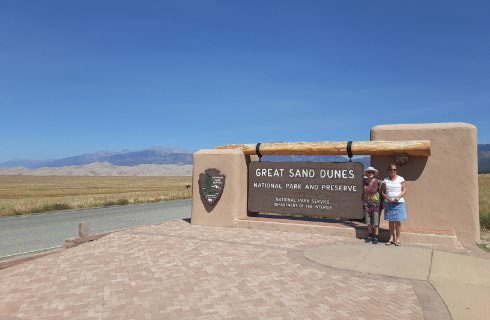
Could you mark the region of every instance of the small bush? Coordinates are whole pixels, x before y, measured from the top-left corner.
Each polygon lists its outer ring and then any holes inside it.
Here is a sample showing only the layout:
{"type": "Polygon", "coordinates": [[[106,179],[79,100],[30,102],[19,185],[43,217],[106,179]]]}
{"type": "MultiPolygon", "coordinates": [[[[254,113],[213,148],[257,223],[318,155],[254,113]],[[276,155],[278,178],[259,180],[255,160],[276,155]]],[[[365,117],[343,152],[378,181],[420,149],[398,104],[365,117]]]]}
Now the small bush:
{"type": "Polygon", "coordinates": [[[125,205],[129,204],[129,200],[127,199],[120,199],[116,201],[116,204],[119,205],[125,205]]]}
{"type": "Polygon", "coordinates": [[[107,206],[122,205],[126,205],[130,203],[128,199],[119,199],[117,200],[112,200],[104,202],[103,206],[107,206]]]}
{"type": "Polygon", "coordinates": [[[72,208],[67,204],[65,203],[54,203],[52,204],[47,204],[41,207],[37,208],[34,208],[30,211],[33,213],[39,213],[52,211],[56,211],[70,209],[72,208]]]}
{"type": "Polygon", "coordinates": [[[480,225],[482,229],[490,230],[490,214],[488,213],[481,213],[480,216],[480,225]]]}

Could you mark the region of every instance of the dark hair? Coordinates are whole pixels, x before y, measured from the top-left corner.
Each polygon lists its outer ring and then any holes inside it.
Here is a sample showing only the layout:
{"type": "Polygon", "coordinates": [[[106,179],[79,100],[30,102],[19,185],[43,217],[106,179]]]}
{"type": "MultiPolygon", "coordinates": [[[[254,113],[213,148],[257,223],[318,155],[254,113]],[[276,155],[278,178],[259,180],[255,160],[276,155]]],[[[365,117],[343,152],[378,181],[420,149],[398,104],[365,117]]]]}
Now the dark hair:
{"type": "Polygon", "coordinates": [[[388,169],[392,169],[390,168],[395,167],[397,170],[397,165],[394,163],[390,164],[388,167],[388,169]]]}

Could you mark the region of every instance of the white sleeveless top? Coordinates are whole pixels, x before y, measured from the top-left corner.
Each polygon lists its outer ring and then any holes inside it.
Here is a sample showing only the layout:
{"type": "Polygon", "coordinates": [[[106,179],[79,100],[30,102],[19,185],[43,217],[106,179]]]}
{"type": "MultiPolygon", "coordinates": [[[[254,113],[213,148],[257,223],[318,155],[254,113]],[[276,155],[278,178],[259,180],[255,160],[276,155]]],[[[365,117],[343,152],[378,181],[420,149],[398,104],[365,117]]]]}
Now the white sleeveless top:
{"type": "MultiPolygon", "coordinates": [[[[394,182],[388,177],[384,179],[383,183],[385,184],[386,188],[386,194],[389,198],[393,198],[397,196],[401,193],[402,189],[402,183],[406,180],[402,177],[398,175],[394,182]]],[[[403,197],[397,202],[405,202],[404,198],[403,197]]]]}

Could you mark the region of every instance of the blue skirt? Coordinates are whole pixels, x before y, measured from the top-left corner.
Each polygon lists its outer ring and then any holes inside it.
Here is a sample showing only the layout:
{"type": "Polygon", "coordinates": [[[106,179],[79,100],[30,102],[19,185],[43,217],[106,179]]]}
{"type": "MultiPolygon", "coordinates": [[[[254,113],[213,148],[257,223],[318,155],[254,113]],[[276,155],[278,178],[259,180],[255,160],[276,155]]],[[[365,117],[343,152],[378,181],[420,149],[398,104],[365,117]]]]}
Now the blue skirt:
{"type": "Polygon", "coordinates": [[[407,218],[405,202],[384,202],[384,217],[385,221],[405,221],[407,218]]]}

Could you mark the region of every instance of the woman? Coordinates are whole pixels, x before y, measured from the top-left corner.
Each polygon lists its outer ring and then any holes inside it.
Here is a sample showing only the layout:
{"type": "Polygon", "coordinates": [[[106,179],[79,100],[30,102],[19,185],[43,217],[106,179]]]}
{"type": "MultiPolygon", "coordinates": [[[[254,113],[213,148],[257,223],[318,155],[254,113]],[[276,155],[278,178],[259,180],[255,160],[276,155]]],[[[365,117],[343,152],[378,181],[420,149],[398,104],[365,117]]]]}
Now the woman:
{"type": "Polygon", "coordinates": [[[385,245],[389,245],[393,244],[397,246],[401,246],[400,237],[401,221],[406,221],[406,210],[404,196],[406,192],[406,188],[405,179],[397,174],[397,168],[396,164],[392,164],[388,167],[389,177],[385,178],[383,182],[382,193],[384,200],[384,210],[385,220],[389,222],[390,239],[385,245]]]}
{"type": "Polygon", "coordinates": [[[380,218],[380,207],[379,180],[375,177],[377,177],[378,170],[370,166],[365,171],[366,178],[364,181],[363,204],[365,216],[365,222],[368,226],[368,232],[369,234],[366,240],[366,242],[372,241],[373,245],[378,243],[379,218],[380,218]]]}

